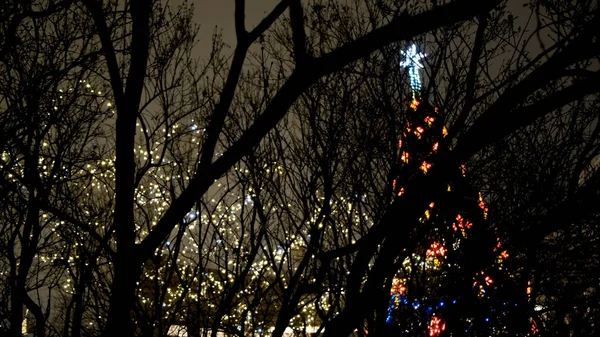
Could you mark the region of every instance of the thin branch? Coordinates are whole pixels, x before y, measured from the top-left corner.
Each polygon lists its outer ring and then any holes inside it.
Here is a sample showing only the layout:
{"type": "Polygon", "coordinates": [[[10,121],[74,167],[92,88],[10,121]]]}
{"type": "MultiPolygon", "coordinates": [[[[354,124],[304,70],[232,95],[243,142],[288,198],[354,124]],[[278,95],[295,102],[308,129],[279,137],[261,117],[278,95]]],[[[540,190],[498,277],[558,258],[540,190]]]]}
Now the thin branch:
{"type": "Polygon", "coordinates": [[[462,110],[452,128],[449,137],[451,139],[453,138],[458,130],[462,129],[471,110],[475,102],[474,97],[475,85],[477,77],[477,67],[479,60],[484,48],[484,34],[488,24],[488,13],[480,15],[480,20],[476,34],[475,41],[471,57],[469,69],[466,81],[467,81],[466,85],[465,102],[462,110]]]}
{"type": "Polygon", "coordinates": [[[96,26],[102,47],[103,54],[106,60],[108,70],[116,106],[122,106],[124,93],[123,92],[123,84],[116,56],[116,52],[112,41],[110,32],[106,22],[106,18],[104,15],[101,2],[97,0],[83,0],[84,4],[89,11],[96,26]]]}

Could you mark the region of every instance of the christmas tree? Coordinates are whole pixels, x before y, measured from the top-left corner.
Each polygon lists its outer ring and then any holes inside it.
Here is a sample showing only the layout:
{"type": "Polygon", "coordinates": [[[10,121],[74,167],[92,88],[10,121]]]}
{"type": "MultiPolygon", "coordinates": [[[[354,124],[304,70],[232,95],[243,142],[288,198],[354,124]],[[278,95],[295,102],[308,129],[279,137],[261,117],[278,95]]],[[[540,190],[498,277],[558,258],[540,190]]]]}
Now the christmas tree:
{"type": "MultiPolygon", "coordinates": [[[[466,169],[464,165],[449,173],[450,178],[445,195],[429,205],[418,226],[424,235],[410,256],[404,260],[392,282],[386,329],[393,336],[411,335],[444,336],[491,336],[513,335],[517,331],[530,334],[536,333],[535,323],[527,323],[525,312],[528,306],[527,291],[515,284],[513,276],[503,263],[509,256],[487,220],[488,209],[481,194],[470,186],[466,177],[466,169]]],[[[421,82],[418,71],[424,67],[422,61],[425,56],[414,44],[404,54],[405,58],[399,65],[408,68],[413,97],[410,105],[405,114],[406,124],[398,144],[398,163],[392,189],[399,196],[403,195],[406,181],[419,174],[426,174],[430,171],[438,153],[448,133],[437,108],[430,105],[421,97],[421,82]]]]}

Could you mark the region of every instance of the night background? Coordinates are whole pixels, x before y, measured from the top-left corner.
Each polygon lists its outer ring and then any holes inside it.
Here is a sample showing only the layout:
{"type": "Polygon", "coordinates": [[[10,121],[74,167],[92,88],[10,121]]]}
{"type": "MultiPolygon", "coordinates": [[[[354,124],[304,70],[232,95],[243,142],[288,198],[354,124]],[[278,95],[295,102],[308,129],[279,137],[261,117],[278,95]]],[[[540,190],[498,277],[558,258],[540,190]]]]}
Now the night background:
{"type": "Polygon", "coordinates": [[[0,6],[0,337],[131,337],[320,336],[324,337],[597,336],[600,322],[600,118],[599,101],[600,11],[597,1],[537,0],[276,0],[260,1],[230,0],[9,0],[0,6]]]}

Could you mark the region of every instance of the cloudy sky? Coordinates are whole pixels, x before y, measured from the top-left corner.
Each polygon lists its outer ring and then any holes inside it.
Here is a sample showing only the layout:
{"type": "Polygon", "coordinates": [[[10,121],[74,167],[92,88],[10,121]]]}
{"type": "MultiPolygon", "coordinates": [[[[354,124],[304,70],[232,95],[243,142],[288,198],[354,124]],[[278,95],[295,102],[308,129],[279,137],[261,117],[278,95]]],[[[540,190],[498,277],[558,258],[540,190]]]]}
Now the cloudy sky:
{"type": "MultiPolygon", "coordinates": [[[[234,23],[233,19],[234,15],[234,0],[199,0],[194,2],[195,6],[195,15],[196,23],[200,24],[200,41],[201,46],[209,47],[212,34],[216,26],[221,31],[224,37],[224,41],[232,47],[235,47],[235,42],[234,23]]],[[[246,29],[250,30],[280,1],[278,0],[246,0],[246,29]]]]}

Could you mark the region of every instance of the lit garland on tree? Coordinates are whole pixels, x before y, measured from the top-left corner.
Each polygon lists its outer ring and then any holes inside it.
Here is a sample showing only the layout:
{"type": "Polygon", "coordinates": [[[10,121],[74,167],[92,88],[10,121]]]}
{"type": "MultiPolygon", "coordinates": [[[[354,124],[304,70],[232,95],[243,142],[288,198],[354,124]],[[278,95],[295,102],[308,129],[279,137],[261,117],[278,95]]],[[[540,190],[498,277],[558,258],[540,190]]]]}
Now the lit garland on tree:
{"type": "MultiPolygon", "coordinates": [[[[429,205],[420,221],[428,240],[417,245],[414,251],[403,263],[392,282],[391,295],[386,322],[392,333],[411,335],[422,330],[429,337],[478,333],[501,335],[508,330],[502,319],[509,306],[517,307],[527,301],[502,300],[508,292],[508,285],[497,286],[496,278],[507,280],[511,277],[502,264],[510,255],[503,249],[499,238],[495,247],[493,241],[483,249],[490,252],[491,259],[472,257],[478,253],[482,243],[475,243],[489,235],[482,226],[474,229],[474,223],[483,222],[487,219],[488,209],[481,194],[472,190],[465,179],[467,168],[463,165],[451,174],[452,178],[445,196],[429,205]],[[463,266],[466,258],[477,260],[468,267],[463,266]]],[[[446,127],[440,123],[439,111],[422,100],[420,92],[421,84],[418,71],[423,68],[422,59],[426,56],[413,45],[401,53],[406,57],[399,66],[408,68],[413,97],[405,116],[406,120],[405,128],[398,143],[398,172],[393,182],[394,193],[400,197],[405,193],[403,182],[417,174],[427,174],[432,168],[441,142],[448,133],[446,127]]]]}

